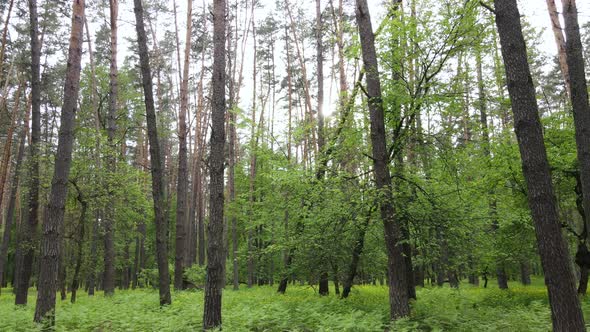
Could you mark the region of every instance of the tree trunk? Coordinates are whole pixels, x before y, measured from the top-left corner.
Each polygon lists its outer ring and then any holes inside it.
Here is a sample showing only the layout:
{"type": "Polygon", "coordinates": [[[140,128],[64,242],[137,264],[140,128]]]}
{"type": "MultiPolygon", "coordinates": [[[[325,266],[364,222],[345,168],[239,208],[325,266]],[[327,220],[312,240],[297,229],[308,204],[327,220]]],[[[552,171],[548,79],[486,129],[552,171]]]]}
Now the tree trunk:
{"type": "MultiPolygon", "coordinates": [[[[108,171],[112,178],[116,171],[116,155],[115,140],[116,128],[118,88],[117,49],[117,36],[118,0],[110,0],[110,71],[109,76],[110,80],[109,85],[109,108],[107,116],[107,136],[109,148],[107,163],[108,171]]],[[[103,282],[105,295],[110,295],[114,294],[115,286],[115,258],[114,235],[114,212],[113,208],[107,208],[104,212],[104,217],[103,221],[104,227],[104,244],[105,248],[104,255],[104,277],[103,282]]],[[[115,206],[113,189],[111,187],[115,183],[107,182],[107,188],[109,188],[109,207],[115,206]]]]}
{"type": "Polygon", "coordinates": [[[16,281],[16,291],[15,304],[20,305],[27,304],[28,291],[32,268],[35,249],[37,246],[37,234],[39,199],[39,188],[40,184],[39,173],[39,147],[41,131],[40,110],[41,103],[40,96],[41,92],[40,71],[40,60],[41,44],[39,38],[37,4],[37,0],[29,0],[30,29],[31,49],[31,89],[32,107],[31,114],[32,118],[31,123],[31,140],[29,150],[30,154],[28,171],[29,187],[27,217],[27,221],[21,225],[18,247],[22,253],[22,259],[21,264],[18,264],[16,273],[19,277],[16,281]]]}
{"type": "Polygon", "coordinates": [[[522,284],[526,286],[531,284],[530,271],[530,264],[528,260],[527,259],[523,259],[520,263],[521,281],[522,284]]]}
{"type": "Polygon", "coordinates": [[[336,265],[334,265],[333,270],[333,280],[335,291],[335,295],[339,296],[341,294],[340,289],[340,283],[339,279],[338,266],[336,265]]]}
{"type": "Polygon", "coordinates": [[[537,236],[538,247],[547,287],[552,314],[553,330],[558,331],[585,331],[584,320],[574,284],[574,278],[569,261],[569,256],[566,244],[562,236],[547,156],[544,144],[542,128],[539,117],[535,91],[527,59],[526,46],[522,32],[516,0],[495,0],[495,16],[505,68],[508,88],[514,117],[514,125],[521,155],[523,172],[527,185],[529,206],[531,210],[537,236]]]}
{"type": "MultiPolygon", "coordinates": [[[[101,149],[101,135],[100,106],[99,108],[95,66],[90,33],[86,16],[84,22],[88,45],[89,62],[91,73],[91,84],[92,94],[91,92],[92,106],[94,111],[95,137],[95,146],[94,157],[97,169],[101,170],[101,157],[100,153],[101,149]]],[[[97,253],[98,231],[100,211],[98,207],[95,212],[95,217],[92,227],[92,231],[90,247],[90,269],[88,277],[88,295],[93,297],[95,289],[96,269],[98,260],[97,253]]],[[[97,172],[94,179],[98,185],[102,183],[98,172],[97,172]]]]}
{"type": "Polygon", "coordinates": [[[587,288],[589,276],[589,268],[585,266],[581,266],[580,269],[580,276],[579,285],[577,291],[577,293],[583,296],[585,296],[587,292],[587,288]]]}
{"type": "Polygon", "coordinates": [[[85,225],[84,225],[88,204],[86,201],[82,192],[75,182],[72,182],[77,192],[77,199],[81,205],[81,211],[78,224],[78,237],[76,243],[77,248],[75,268],[71,286],[71,303],[75,303],[76,299],[76,295],[79,285],[79,275],[83,259],[83,248],[85,232],[85,225]]]}
{"type": "MultiPolygon", "coordinates": [[[[324,146],[324,126],[323,105],[324,93],[323,82],[324,78],[323,71],[323,53],[322,30],[321,5],[321,0],[316,0],[316,23],[315,30],[316,38],[317,78],[318,85],[317,98],[317,107],[318,121],[317,125],[318,149],[320,156],[323,152],[324,146]]],[[[326,270],[325,262],[322,261],[319,284],[319,294],[324,296],[329,294],[329,278],[328,273],[326,270]]],[[[318,167],[322,167],[319,164],[318,167]]]]}
{"type": "MultiPolygon", "coordinates": [[[[556,7],[554,0],[546,0],[548,10],[551,23],[552,30],[557,48],[559,66],[565,83],[566,93],[569,97],[571,94],[571,84],[568,66],[566,58],[566,44],[562,30],[561,24],[559,18],[559,14],[556,7]]],[[[565,9],[564,11],[564,19],[565,17],[565,9]]],[[[564,5],[565,7],[565,2],[562,2],[564,5]]]]}
{"type": "MultiPolygon", "coordinates": [[[[67,276],[66,261],[66,257],[64,241],[62,239],[60,242],[60,255],[58,259],[58,273],[57,277],[58,283],[58,288],[60,291],[60,297],[61,301],[67,300],[66,280],[67,276]]],[[[62,224],[62,229],[59,233],[63,233],[64,229],[62,224]]]]}
{"type": "MultiPolygon", "coordinates": [[[[207,121],[201,121],[197,124],[205,123],[201,125],[201,131],[198,136],[199,140],[199,144],[197,152],[197,165],[195,169],[196,189],[197,196],[196,201],[197,226],[198,262],[199,266],[203,266],[205,263],[205,257],[206,253],[205,248],[205,233],[204,218],[205,211],[204,202],[205,196],[204,185],[205,181],[203,179],[205,175],[203,171],[204,167],[201,167],[203,163],[201,159],[204,154],[205,143],[205,134],[207,127],[207,121]]],[[[201,59],[201,76],[198,87],[198,109],[200,114],[205,118],[204,94],[203,89],[203,81],[205,69],[204,60],[204,52],[201,59]]]]}
{"type": "MultiPolygon", "coordinates": [[[[247,233],[247,249],[248,253],[247,268],[248,275],[247,278],[247,287],[251,288],[255,282],[255,266],[253,248],[252,242],[254,241],[253,235],[254,213],[254,204],[255,198],[254,194],[255,188],[257,154],[256,138],[257,134],[256,129],[256,109],[257,67],[256,28],[253,18],[252,20],[253,48],[253,69],[252,82],[253,86],[251,122],[250,160],[249,177],[249,225],[247,233]]],[[[255,6],[252,6],[252,17],[254,17],[254,12],[255,6]]]]}
{"type": "Polygon", "coordinates": [[[55,326],[55,310],[56,282],[59,266],[59,259],[61,252],[61,246],[64,214],[68,188],[68,178],[70,169],[74,138],[75,117],[78,104],[81,64],[85,2],[84,0],[73,1],[72,24],[69,46],[67,68],[61,113],[58,146],[55,161],[55,165],[48,206],[43,225],[43,234],[40,253],[40,268],[37,300],[34,319],[37,323],[47,319],[46,324],[50,326],[55,326]]]}
{"type": "Polygon", "coordinates": [[[222,289],[225,277],[223,274],[225,261],[223,237],[224,221],[224,160],[225,136],[225,64],[226,0],[214,0],[213,9],[213,41],[214,53],[212,83],[212,119],[210,144],[211,148],[209,166],[210,177],[209,192],[210,196],[207,259],[207,274],[206,278],[203,323],[203,328],[207,330],[222,327],[221,311],[222,289]]]}
{"type": "MultiPolygon", "coordinates": [[[[15,101],[14,109],[11,115],[11,123],[7,131],[6,136],[2,158],[0,162],[0,207],[2,207],[4,201],[5,185],[8,183],[7,178],[9,171],[9,166],[12,154],[12,144],[13,140],[14,132],[20,113],[19,108],[20,102],[20,98],[24,83],[23,81],[18,87],[14,95],[15,101]]],[[[0,112],[8,112],[7,108],[0,107],[0,112]]],[[[2,218],[0,218],[0,228],[2,225],[2,218]]],[[[6,106],[6,101],[4,101],[4,106],[6,106]]]]}
{"type": "Polygon", "coordinates": [[[90,246],[90,273],[88,277],[88,296],[93,296],[95,292],[96,286],[96,281],[97,277],[96,266],[98,262],[98,254],[97,250],[99,238],[99,227],[100,213],[98,209],[95,212],[92,229],[91,241],[90,246]]]}
{"type": "Polygon", "coordinates": [[[186,217],[188,186],[187,149],[187,141],[186,136],[187,132],[186,119],[186,115],[188,107],[188,89],[190,52],[191,44],[192,20],[192,0],[187,0],[187,22],[184,57],[184,65],[181,85],[180,98],[180,109],[178,119],[178,137],[179,141],[178,164],[177,199],[176,216],[175,272],[174,283],[174,288],[182,291],[184,283],[183,279],[184,263],[186,251],[186,229],[187,219],[186,217]]]}
{"type": "Polygon", "coordinates": [[[497,262],[496,272],[497,280],[499,289],[508,289],[508,277],[503,263],[499,262],[498,264],[497,262]]]}
{"type": "Polygon", "coordinates": [[[366,71],[366,86],[370,116],[371,138],[374,169],[377,187],[383,194],[380,203],[380,211],[384,226],[385,244],[387,248],[388,262],[390,313],[391,319],[396,319],[407,316],[409,312],[409,305],[406,269],[406,262],[403,255],[402,245],[397,243],[402,239],[402,227],[395,218],[395,212],[393,201],[391,178],[389,168],[389,158],[386,143],[384,116],[377,59],[374,42],[374,38],[367,1],[363,0],[356,0],[356,19],[359,29],[364,67],[366,71]]]}
{"type": "MultiPolygon", "coordinates": [[[[582,193],[582,201],[585,214],[585,225],[586,229],[590,229],[590,125],[590,103],[588,99],[588,90],[585,73],[583,52],[578,21],[576,4],[575,0],[563,0],[563,13],[565,24],[566,41],[565,46],[568,72],[569,74],[567,82],[569,81],[571,92],[570,94],[573,112],[575,128],[575,136],[577,149],[578,163],[582,193]]],[[[590,234],[585,234],[588,240],[590,238],[590,234]]]]}
{"type": "Polygon", "coordinates": [[[143,8],[141,0],[134,0],[134,8],[139,51],[142,81],[145,102],[151,164],[152,188],[152,194],[154,203],[156,234],[156,252],[159,275],[159,299],[160,305],[166,305],[171,304],[170,283],[170,279],[168,261],[168,224],[165,191],[163,162],[158,137],[156,117],[152,87],[153,87],[143,16],[143,8]]]}
{"type": "Polygon", "coordinates": [[[4,27],[2,33],[2,45],[0,48],[0,84],[2,81],[3,67],[4,63],[4,59],[7,42],[7,38],[10,18],[11,18],[12,9],[14,4],[14,0],[10,0],[9,6],[8,7],[7,16],[5,20],[4,21],[4,27]]]}
{"type": "Polygon", "coordinates": [[[347,274],[343,284],[342,298],[347,298],[349,295],[357,272],[358,264],[360,260],[360,257],[364,248],[365,234],[369,226],[370,218],[371,211],[368,216],[366,216],[365,220],[360,229],[357,235],[357,237],[352,253],[352,257],[347,274]]]}
{"type": "MultiPolygon", "coordinates": [[[[235,98],[235,84],[234,80],[235,74],[235,66],[232,66],[231,46],[232,36],[232,27],[229,23],[228,28],[227,47],[230,54],[228,57],[228,72],[232,73],[232,77],[229,80],[229,106],[230,110],[229,117],[229,150],[228,191],[230,204],[235,204],[236,197],[235,188],[235,175],[237,135],[236,130],[235,98]]],[[[238,244],[237,221],[236,212],[232,212],[230,216],[231,220],[232,255],[231,255],[233,264],[232,277],[233,287],[234,291],[239,289],[239,275],[238,252],[238,244]]]]}
{"type": "Polygon", "coordinates": [[[29,117],[30,111],[27,106],[26,114],[24,119],[23,128],[19,134],[18,140],[19,140],[18,152],[16,154],[16,162],[12,177],[9,200],[6,217],[6,221],[0,247],[0,288],[1,290],[4,280],[3,279],[10,241],[12,226],[14,222],[14,215],[16,207],[18,189],[20,178],[20,171],[24,155],[26,137],[27,132],[29,129],[29,117]]]}

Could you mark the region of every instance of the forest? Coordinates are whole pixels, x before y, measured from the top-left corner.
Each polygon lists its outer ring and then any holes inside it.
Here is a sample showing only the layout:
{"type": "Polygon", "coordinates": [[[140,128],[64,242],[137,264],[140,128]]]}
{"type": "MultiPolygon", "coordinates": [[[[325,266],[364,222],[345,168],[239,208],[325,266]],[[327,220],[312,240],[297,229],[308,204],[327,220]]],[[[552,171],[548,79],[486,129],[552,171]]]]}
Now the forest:
{"type": "Polygon", "coordinates": [[[587,294],[590,260],[590,4],[573,0],[200,0],[0,0],[0,331],[465,331],[590,331],[590,298],[587,294]]]}

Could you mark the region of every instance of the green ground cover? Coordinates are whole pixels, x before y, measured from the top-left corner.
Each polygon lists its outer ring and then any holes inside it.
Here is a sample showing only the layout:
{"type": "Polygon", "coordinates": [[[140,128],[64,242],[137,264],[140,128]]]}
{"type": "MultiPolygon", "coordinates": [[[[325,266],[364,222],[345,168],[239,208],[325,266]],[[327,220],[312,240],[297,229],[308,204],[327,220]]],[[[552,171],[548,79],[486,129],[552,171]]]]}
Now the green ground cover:
{"type": "MultiPolygon", "coordinates": [[[[387,321],[388,313],[387,288],[379,286],[356,286],[349,299],[341,300],[335,296],[319,297],[310,286],[289,286],[287,294],[279,295],[270,287],[243,288],[237,291],[228,290],[224,292],[223,309],[223,331],[383,331],[388,327],[393,331],[550,331],[550,314],[546,292],[541,280],[536,280],[532,286],[523,287],[515,283],[510,285],[510,291],[501,291],[493,287],[486,289],[462,285],[458,291],[447,287],[418,289],[418,301],[413,304],[411,317],[389,326],[387,321]]],[[[114,297],[106,298],[101,294],[91,298],[81,293],[76,304],[57,300],[57,331],[198,331],[201,325],[203,294],[200,290],[173,293],[173,305],[159,309],[157,290],[140,290],[117,291],[114,297]]],[[[0,298],[0,331],[33,331],[39,328],[31,321],[34,311],[35,293],[31,289],[28,307],[14,308],[14,299],[9,289],[4,289],[0,298]]],[[[590,320],[590,299],[586,298],[582,300],[587,323],[590,320]]]]}

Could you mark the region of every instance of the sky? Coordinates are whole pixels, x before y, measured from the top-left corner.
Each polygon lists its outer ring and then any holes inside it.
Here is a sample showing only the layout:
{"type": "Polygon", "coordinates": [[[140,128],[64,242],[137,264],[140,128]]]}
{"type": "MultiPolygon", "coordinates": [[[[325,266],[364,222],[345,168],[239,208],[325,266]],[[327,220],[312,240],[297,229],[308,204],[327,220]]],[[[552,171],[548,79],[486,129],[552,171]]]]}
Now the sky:
{"type": "MultiPolygon", "coordinates": [[[[518,2],[520,13],[535,27],[543,30],[541,52],[545,53],[550,64],[553,55],[557,54],[545,0],[520,0],[518,2]]],[[[128,43],[127,38],[134,39],[135,33],[133,7],[133,1],[127,0],[121,3],[119,22],[119,62],[121,63],[126,54],[128,43]]],[[[242,98],[240,107],[248,110],[251,106],[251,98],[247,97],[252,95],[252,88],[250,82],[252,74],[252,42],[250,39],[245,57],[244,76],[244,85],[241,92],[242,98]]],[[[383,0],[368,0],[374,29],[378,26],[384,16],[384,9],[383,0]]],[[[186,16],[186,0],[176,0],[179,30],[181,44],[184,39],[186,16]]],[[[326,98],[324,109],[328,116],[334,108],[335,99],[337,95],[335,83],[332,93],[329,91],[331,84],[326,76],[325,86],[326,90],[326,98]],[[331,100],[327,96],[333,96],[331,100]]],[[[590,20],[590,1],[577,1],[579,13],[580,25],[590,20]]],[[[264,18],[274,7],[276,0],[259,0],[263,7],[256,11],[256,18],[264,18]]],[[[315,16],[315,0],[290,0],[291,6],[298,2],[307,12],[310,18],[315,16]]],[[[167,23],[169,29],[174,29],[173,22],[168,18],[158,18],[155,23],[161,39],[167,23]]],[[[193,11],[200,10],[203,3],[211,4],[213,0],[193,0],[193,11]]],[[[353,14],[354,7],[351,0],[345,0],[345,8],[348,13],[353,14]]],[[[277,73],[283,72],[285,67],[281,59],[277,59],[277,73]]],[[[315,63],[309,62],[308,67],[308,77],[314,71],[315,63]]],[[[307,56],[311,55],[315,50],[309,48],[306,52],[307,56]]],[[[327,6],[329,0],[322,0],[322,7],[327,6]]],[[[191,70],[194,75],[197,70],[195,63],[191,70]]],[[[556,0],[558,11],[561,7],[560,0],[556,0]]],[[[169,7],[172,8],[173,1],[169,0],[169,7]]],[[[325,63],[327,67],[330,61],[326,59],[325,63]]],[[[326,69],[324,69],[325,75],[329,76],[326,69]]],[[[181,52],[185,46],[180,47],[181,52]]],[[[108,16],[108,11],[103,14],[108,16]]],[[[485,0],[491,4],[491,0],[485,0]]]]}

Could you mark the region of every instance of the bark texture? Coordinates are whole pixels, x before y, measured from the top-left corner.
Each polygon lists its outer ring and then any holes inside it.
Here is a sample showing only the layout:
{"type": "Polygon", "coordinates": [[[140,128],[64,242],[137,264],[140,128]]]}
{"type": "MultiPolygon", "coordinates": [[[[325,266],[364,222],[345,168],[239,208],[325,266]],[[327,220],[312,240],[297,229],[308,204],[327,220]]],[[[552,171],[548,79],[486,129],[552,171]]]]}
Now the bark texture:
{"type": "Polygon", "coordinates": [[[147,45],[145,28],[143,18],[143,9],[142,0],[134,0],[134,10],[136,22],[142,81],[146,111],[146,117],[148,130],[149,150],[151,161],[152,193],[154,204],[156,235],[156,252],[159,275],[159,297],[160,305],[164,305],[171,304],[170,283],[170,278],[168,262],[168,221],[166,215],[166,203],[164,179],[164,173],[161,150],[158,137],[156,115],[154,103],[153,86],[147,45]]]}
{"type": "Polygon", "coordinates": [[[224,282],[224,271],[225,255],[223,238],[224,218],[224,161],[225,133],[225,75],[225,58],[226,54],[225,47],[226,4],[225,0],[214,0],[213,9],[213,38],[214,56],[212,80],[212,118],[210,145],[211,149],[209,161],[210,179],[209,190],[210,194],[209,213],[210,219],[208,227],[207,268],[203,322],[203,328],[207,330],[221,327],[222,320],[221,311],[222,290],[224,282]]]}
{"type": "Polygon", "coordinates": [[[174,285],[175,289],[180,290],[184,288],[183,274],[187,243],[187,206],[188,184],[187,147],[187,141],[186,137],[187,133],[186,117],[188,106],[189,55],[190,57],[192,22],[192,0],[187,0],[187,25],[184,58],[184,63],[180,95],[180,108],[178,120],[178,136],[179,140],[178,169],[177,196],[176,219],[175,267],[174,285]]]}
{"type": "MultiPolygon", "coordinates": [[[[113,176],[116,171],[116,150],[115,143],[117,108],[118,89],[117,48],[117,37],[118,27],[117,23],[118,13],[118,0],[110,0],[110,44],[109,101],[109,108],[107,116],[107,135],[109,148],[107,164],[108,172],[113,176]]],[[[115,286],[115,258],[114,235],[114,213],[113,209],[107,208],[104,213],[104,245],[105,249],[104,258],[104,275],[103,284],[105,296],[114,294],[115,286]]],[[[109,194],[110,206],[115,206],[114,197],[110,187],[109,194]]]]}
{"type": "Polygon", "coordinates": [[[363,62],[366,73],[366,89],[368,100],[370,123],[370,132],[375,176],[377,187],[380,191],[380,212],[384,227],[385,242],[388,259],[388,272],[390,311],[391,319],[397,319],[409,315],[409,304],[406,268],[406,263],[403,253],[402,245],[397,243],[402,239],[402,232],[401,225],[397,222],[393,202],[391,178],[389,167],[389,158],[386,143],[383,106],[377,59],[374,41],[374,34],[372,28],[368,6],[366,0],[356,0],[356,19],[358,26],[361,43],[363,62]]]}
{"type": "Polygon", "coordinates": [[[24,121],[23,128],[20,132],[18,137],[19,143],[12,180],[6,216],[6,221],[0,247],[0,289],[1,289],[4,281],[3,279],[5,266],[8,254],[12,227],[14,222],[18,189],[20,178],[22,162],[24,157],[26,134],[29,129],[29,111],[28,109],[24,121]]]}
{"type": "Polygon", "coordinates": [[[33,259],[36,246],[37,234],[39,198],[39,147],[41,132],[40,107],[41,102],[40,99],[41,86],[40,77],[40,60],[41,44],[39,38],[39,34],[37,4],[37,0],[29,0],[31,52],[31,95],[32,101],[31,118],[31,144],[29,148],[29,167],[28,171],[29,191],[28,200],[27,221],[20,227],[18,249],[22,258],[17,261],[16,274],[18,277],[16,281],[16,291],[15,304],[20,305],[26,304],[27,300],[29,283],[32,272],[33,259]]]}
{"type": "Polygon", "coordinates": [[[534,222],[537,239],[537,243],[549,296],[554,331],[585,331],[584,321],[579,300],[576,294],[575,282],[565,241],[562,236],[546,150],[544,145],[542,128],[539,117],[535,91],[527,59],[526,47],[522,31],[516,0],[495,0],[495,15],[505,69],[508,89],[514,116],[514,125],[522,161],[522,167],[528,190],[528,202],[534,222]]]}
{"type": "Polygon", "coordinates": [[[85,0],[73,0],[73,6],[72,25],[69,46],[66,76],[64,90],[64,101],[62,105],[58,143],[54,171],[48,205],[43,224],[43,233],[40,251],[40,268],[37,298],[34,320],[40,322],[46,319],[46,324],[53,327],[55,318],[55,307],[60,254],[62,249],[61,245],[65,207],[68,189],[68,183],[74,139],[75,118],[77,110],[80,80],[85,0]]]}
{"type": "Polygon", "coordinates": [[[570,95],[573,111],[578,162],[582,195],[582,202],[585,218],[585,229],[590,229],[590,222],[587,217],[590,216],[590,104],[588,98],[588,90],[585,73],[583,51],[581,40],[576,3],[576,0],[562,0],[566,40],[565,47],[568,72],[568,80],[570,88],[570,95]]]}
{"type": "MultiPolygon", "coordinates": [[[[566,58],[566,45],[561,25],[559,18],[559,14],[554,0],[546,0],[548,10],[551,22],[551,26],[557,48],[559,66],[565,83],[566,88],[566,92],[569,96],[571,90],[569,70],[566,58]]],[[[566,3],[562,2],[564,4],[566,3]]]]}

